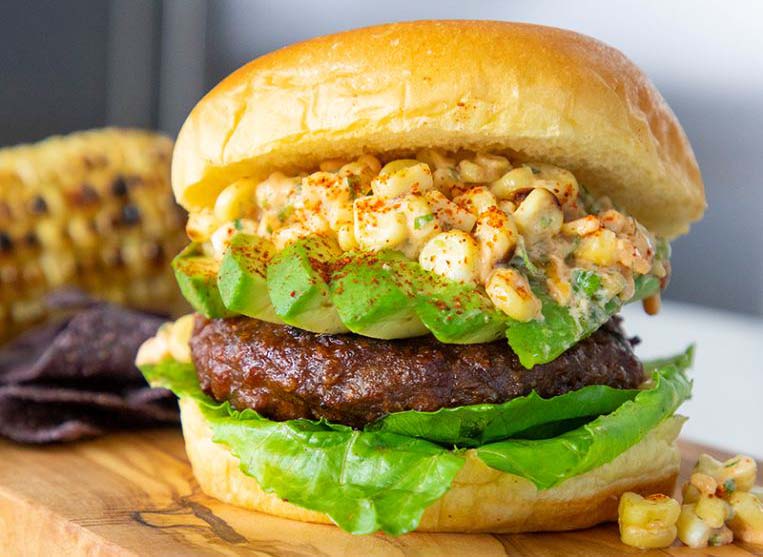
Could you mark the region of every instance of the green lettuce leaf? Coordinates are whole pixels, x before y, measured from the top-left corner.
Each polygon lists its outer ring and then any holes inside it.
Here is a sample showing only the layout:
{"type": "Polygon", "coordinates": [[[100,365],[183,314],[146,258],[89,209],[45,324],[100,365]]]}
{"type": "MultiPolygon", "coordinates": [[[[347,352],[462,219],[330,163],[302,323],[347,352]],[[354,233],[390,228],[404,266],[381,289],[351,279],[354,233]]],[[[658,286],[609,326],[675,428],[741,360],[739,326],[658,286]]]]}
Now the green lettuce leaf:
{"type": "Polygon", "coordinates": [[[594,417],[611,412],[638,394],[638,390],[618,389],[600,385],[595,385],[550,398],[543,398],[534,392],[529,395],[513,399],[501,404],[480,404],[451,408],[445,408],[432,412],[406,411],[391,414],[366,428],[373,431],[384,431],[424,439],[443,444],[465,447],[475,447],[490,442],[517,436],[532,430],[532,436],[556,434],[558,426],[570,419],[594,417]],[[539,430],[537,426],[556,426],[539,430]]]}
{"type": "Polygon", "coordinates": [[[484,444],[476,448],[478,456],[491,467],[527,478],[542,489],[606,463],[642,439],[649,430],[668,417],[689,394],[690,384],[684,372],[691,362],[691,349],[681,356],[645,365],[654,372],[649,390],[609,392],[609,388],[590,388],[545,400],[533,395],[501,405],[481,405],[431,413],[410,413],[401,420],[392,415],[362,431],[325,421],[297,420],[273,422],[250,410],[238,412],[227,403],[218,403],[201,392],[193,365],[169,361],[140,367],[150,384],[169,388],[180,397],[194,398],[212,428],[214,440],[227,446],[240,461],[243,472],[257,479],[262,488],[302,507],[326,513],[344,530],[358,534],[382,530],[395,536],[415,529],[425,509],[444,494],[463,465],[463,453],[414,436],[425,433],[423,427],[433,428],[426,435],[448,443],[458,437],[464,445],[479,445],[478,437],[491,440],[496,436],[517,433],[534,438],[562,433],[556,437],[537,440],[512,439],[484,444]],[[613,411],[572,430],[587,413],[597,413],[615,405],[618,395],[626,400],[613,411]],[[476,437],[466,438],[471,427],[476,437]],[[544,417],[532,416],[533,412],[543,413],[544,417]]]}
{"type": "Polygon", "coordinates": [[[169,361],[141,367],[150,384],[168,388],[181,397],[192,397],[198,402],[212,429],[214,441],[225,444],[241,462],[241,470],[255,478],[262,487],[299,506],[325,513],[344,530],[356,534],[365,534],[381,530],[395,536],[415,529],[425,509],[445,493],[464,462],[463,456],[427,441],[386,432],[365,432],[323,421],[297,420],[278,422],[267,420],[251,410],[237,412],[227,403],[217,403],[202,394],[192,365],[169,361]]]}
{"type": "Polygon", "coordinates": [[[655,364],[647,364],[647,369],[653,369],[651,388],[642,391],[631,401],[626,402],[611,414],[600,417],[583,426],[550,439],[532,440],[512,439],[484,445],[477,449],[479,457],[490,467],[530,479],[539,489],[547,489],[571,477],[579,475],[608,462],[643,439],[649,431],[674,413],[681,403],[691,395],[691,383],[684,373],[692,362],[693,348],[672,360],[663,360],[655,364]]]}

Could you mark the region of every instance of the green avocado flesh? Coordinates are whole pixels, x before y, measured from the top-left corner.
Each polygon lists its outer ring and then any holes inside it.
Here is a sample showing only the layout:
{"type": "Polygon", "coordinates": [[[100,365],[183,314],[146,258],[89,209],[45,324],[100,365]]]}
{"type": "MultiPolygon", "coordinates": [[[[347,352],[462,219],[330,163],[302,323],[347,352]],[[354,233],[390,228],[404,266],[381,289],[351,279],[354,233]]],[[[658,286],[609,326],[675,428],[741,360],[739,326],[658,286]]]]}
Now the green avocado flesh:
{"type": "MultiPolygon", "coordinates": [[[[202,253],[198,245],[192,244],[174,259],[173,266],[181,291],[195,309],[209,318],[244,315],[270,322],[284,323],[313,332],[331,334],[351,332],[374,338],[387,339],[414,337],[430,333],[443,343],[466,344],[488,342],[505,337],[525,368],[552,361],[563,352],[596,330],[621,308],[623,301],[605,293],[600,276],[591,271],[573,270],[573,303],[568,307],[557,304],[546,290],[544,272],[519,254],[511,263],[527,274],[534,292],[542,302],[542,318],[526,322],[514,321],[496,309],[481,287],[449,280],[426,270],[397,251],[363,252],[343,252],[335,240],[322,236],[312,236],[298,240],[277,254],[268,240],[241,233],[234,237],[220,264],[202,253]]],[[[634,301],[659,292],[661,280],[651,275],[636,276],[634,301]]]]}
{"type": "Polygon", "coordinates": [[[367,253],[357,252],[350,255],[348,263],[332,276],[331,287],[332,299],[342,320],[352,332],[375,338],[387,339],[420,336],[426,334],[428,330],[416,314],[416,277],[409,260],[401,253],[388,251],[377,253],[367,253]]]}
{"type": "Polygon", "coordinates": [[[267,286],[267,266],[275,252],[274,246],[268,241],[257,236],[245,234],[237,234],[233,239],[221,262],[217,278],[217,284],[222,302],[231,312],[274,323],[283,323],[275,311],[271,302],[267,286]]]}
{"type": "Polygon", "coordinates": [[[323,236],[311,236],[290,245],[276,255],[267,267],[267,287],[275,312],[285,323],[309,331],[321,333],[339,333],[348,332],[348,328],[340,319],[336,308],[331,299],[328,283],[331,279],[331,264],[343,253],[336,242],[323,236]]]}
{"type": "Polygon", "coordinates": [[[178,284],[182,293],[185,298],[197,312],[209,318],[225,317],[231,315],[222,300],[217,286],[218,263],[212,258],[203,254],[198,244],[191,244],[173,259],[171,264],[178,284]]]}

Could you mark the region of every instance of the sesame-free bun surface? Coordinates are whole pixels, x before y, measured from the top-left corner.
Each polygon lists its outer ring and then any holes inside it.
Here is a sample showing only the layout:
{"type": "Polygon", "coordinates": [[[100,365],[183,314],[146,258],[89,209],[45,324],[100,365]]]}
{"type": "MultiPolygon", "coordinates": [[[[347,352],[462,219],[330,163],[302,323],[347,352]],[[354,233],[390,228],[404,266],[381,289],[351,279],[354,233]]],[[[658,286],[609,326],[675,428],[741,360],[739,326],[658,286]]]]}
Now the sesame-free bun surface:
{"type": "MultiPolygon", "coordinates": [[[[568,480],[550,489],[539,491],[528,480],[489,468],[469,450],[465,464],[447,493],[425,511],[418,530],[434,532],[479,532],[506,533],[577,529],[616,519],[619,496],[626,491],[634,491],[645,495],[653,493],[672,493],[679,469],[680,455],[674,443],[683,422],[681,417],[672,417],[654,429],[640,442],[607,464],[568,480]]],[[[241,471],[239,462],[224,445],[213,442],[211,429],[193,399],[181,399],[180,406],[186,449],[195,477],[205,493],[222,501],[261,512],[303,522],[332,523],[325,514],[296,506],[262,490],[256,480],[241,471]]]]}
{"type": "Polygon", "coordinates": [[[220,190],[239,177],[263,178],[272,171],[310,170],[324,159],[355,156],[364,152],[404,154],[425,147],[505,152],[524,160],[548,162],[568,168],[596,195],[608,195],[656,233],[671,237],[687,231],[690,223],[701,218],[705,204],[702,179],[691,146],[675,116],[647,77],[619,51],[591,38],[569,31],[527,24],[483,21],[423,21],[376,26],[322,37],[289,46],[252,61],[229,76],[201,100],[188,117],[178,137],[173,162],[173,186],[178,202],[191,211],[212,206],[220,190]]]}

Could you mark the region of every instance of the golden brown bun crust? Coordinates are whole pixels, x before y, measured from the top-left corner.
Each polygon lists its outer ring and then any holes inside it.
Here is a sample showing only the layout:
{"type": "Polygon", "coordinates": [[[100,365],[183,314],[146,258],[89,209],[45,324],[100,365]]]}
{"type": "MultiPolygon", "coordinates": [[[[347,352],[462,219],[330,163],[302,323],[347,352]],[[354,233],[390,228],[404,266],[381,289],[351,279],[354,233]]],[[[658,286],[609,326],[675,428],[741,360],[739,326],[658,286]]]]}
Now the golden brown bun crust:
{"type": "MultiPolygon", "coordinates": [[[[434,532],[476,532],[509,533],[585,528],[606,521],[616,520],[619,495],[626,491],[634,491],[645,495],[653,493],[672,493],[679,469],[680,455],[674,443],[684,420],[677,417],[668,420],[654,430],[641,442],[605,465],[547,490],[539,491],[527,480],[489,468],[470,451],[465,466],[456,477],[450,490],[438,501],[425,511],[418,530],[434,532]]],[[[250,509],[303,522],[332,523],[326,515],[298,507],[261,490],[255,479],[244,474],[239,467],[239,461],[223,446],[212,441],[210,428],[194,401],[181,399],[181,413],[187,453],[197,480],[205,493],[220,500],[250,509]]]]}
{"type": "Polygon", "coordinates": [[[569,169],[596,195],[608,195],[656,233],[671,236],[686,232],[690,223],[701,218],[705,205],[703,183],[692,149],[676,117],[647,77],[620,52],[591,38],[569,31],[527,24],[481,21],[423,21],[376,26],[313,39],[278,50],[247,64],[224,80],[199,102],[180,131],[173,161],[173,186],[178,202],[191,211],[212,205],[221,188],[241,176],[263,177],[273,170],[313,169],[320,160],[368,153],[409,152],[424,147],[510,152],[523,159],[554,163],[569,169]]]}

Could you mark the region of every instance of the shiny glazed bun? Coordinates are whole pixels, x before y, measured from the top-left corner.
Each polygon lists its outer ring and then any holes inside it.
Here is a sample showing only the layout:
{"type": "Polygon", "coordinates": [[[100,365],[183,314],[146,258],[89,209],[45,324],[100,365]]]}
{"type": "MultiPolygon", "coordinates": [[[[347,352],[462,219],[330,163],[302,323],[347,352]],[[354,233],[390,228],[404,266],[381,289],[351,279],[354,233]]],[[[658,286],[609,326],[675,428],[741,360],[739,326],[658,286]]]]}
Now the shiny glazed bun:
{"type": "Polygon", "coordinates": [[[225,79],[198,103],[180,131],[173,160],[173,188],[178,201],[191,212],[212,206],[219,191],[243,175],[261,179],[274,170],[291,171],[314,168],[321,160],[367,153],[398,155],[429,147],[508,153],[520,159],[548,162],[568,169],[595,195],[607,195],[655,233],[667,236],[679,235],[703,215],[705,204],[703,184],[692,149],[676,117],[647,77],[619,51],[591,38],[569,31],[527,24],[481,21],[423,21],[376,26],[322,37],[289,46],[252,61],[225,79]]]}

